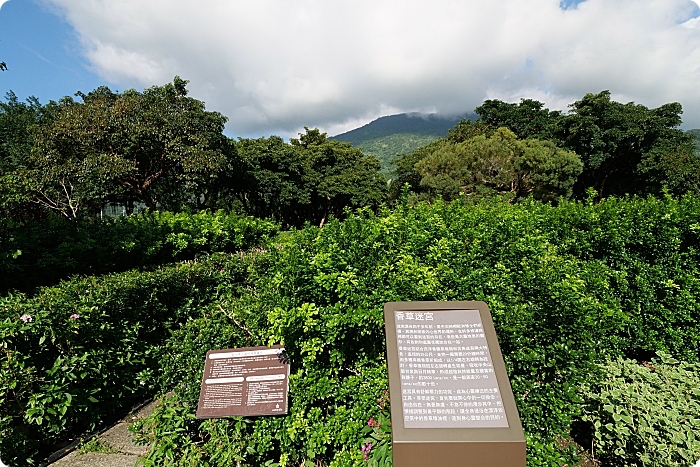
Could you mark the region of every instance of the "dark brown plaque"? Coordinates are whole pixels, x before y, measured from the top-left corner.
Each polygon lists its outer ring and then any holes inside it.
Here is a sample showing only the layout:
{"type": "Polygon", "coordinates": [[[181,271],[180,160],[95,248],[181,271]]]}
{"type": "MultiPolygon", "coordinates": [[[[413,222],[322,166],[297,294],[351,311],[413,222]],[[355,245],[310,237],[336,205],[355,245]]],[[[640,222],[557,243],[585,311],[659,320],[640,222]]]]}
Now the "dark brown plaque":
{"type": "Polygon", "coordinates": [[[206,358],[196,418],[213,418],[235,416],[279,415],[287,413],[287,405],[289,366],[282,346],[277,345],[272,347],[258,347],[208,351],[206,358]]]}
{"type": "Polygon", "coordinates": [[[525,467],[525,439],[488,306],[483,302],[395,302],[385,304],[385,322],[391,405],[394,466],[399,467],[434,465],[444,466],[525,467]]]}

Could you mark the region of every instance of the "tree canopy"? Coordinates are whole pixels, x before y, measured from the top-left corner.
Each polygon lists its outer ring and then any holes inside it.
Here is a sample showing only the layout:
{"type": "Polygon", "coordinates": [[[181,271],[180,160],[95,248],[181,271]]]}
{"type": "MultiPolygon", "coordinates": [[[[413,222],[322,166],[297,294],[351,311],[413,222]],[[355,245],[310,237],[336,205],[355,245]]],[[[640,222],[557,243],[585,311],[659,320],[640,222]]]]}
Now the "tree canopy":
{"type": "Polygon", "coordinates": [[[537,199],[551,200],[561,196],[567,197],[571,195],[572,188],[583,167],[579,158],[575,153],[557,148],[551,141],[527,140],[519,140],[513,132],[506,128],[499,128],[489,136],[483,134],[474,136],[464,141],[454,144],[448,140],[443,140],[441,144],[435,145],[433,151],[414,166],[421,177],[420,185],[447,199],[453,199],[460,193],[472,194],[481,192],[505,194],[517,199],[531,195],[537,199]]]}
{"type": "Polygon", "coordinates": [[[142,92],[131,89],[120,94],[102,86],[87,94],[77,93],[82,102],[67,97],[56,104],[51,121],[38,127],[26,168],[15,173],[14,180],[23,182],[18,185],[28,200],[70,218],[77,218],[82,211],[95,212],[107,201],[117,201],[126,203],[141,202],[151,209],[181,205],[184,198],[199,197],[209,178],[217,173],[226,160],[228,141],[222,132],[227,118],[216,112],[205,111],[203,102],[187,97],[186,82],[177,76],[172,83],[149,88],[142,92]]]}
{"type": "Polygon", "coordinates": [[[690,156],[694,143],[692,136],[680,130],[682,107],[679,103],[669,103],[653,109],[631,102],[625,104],[613,101],[609,90],[594,94],[590,93],[569,106],[570,110],[566,113],[546,109],[543,103],[525,98],[518,104],[489,100],[476,109],[481,121],[492,130],[502,126],[510,129],[521,139],[549,139],[558,146],[574,152],[580,156],[584,164],[584,170],[576,184],[575,191],[580,197],[588,187],[592,187],[602,196],[632,194],[658,193],[663,185],[681,192],[692,188],[694,182],[690,179],[681,180],[683,173],[691,177],[696,160],[690,156]],[[691,165],[682,167],[677,165],[686,162],[691,165]]]}
{"type": "Polygon", "coordinates": [[[235,147],[244,167],[236,179],[232,191],[248,214],[273,218],[287,225],[299,226],[308,221],[322,226],[330,215],[340,217],[346,207],[376,206],[383,201],[386,191],[386,179],[381,174],[379,161],[347,143],[331,140],[317,129],[307,129],[298,138],[286,143],[279,137],[252,139],[239,139],[235,147]]]}

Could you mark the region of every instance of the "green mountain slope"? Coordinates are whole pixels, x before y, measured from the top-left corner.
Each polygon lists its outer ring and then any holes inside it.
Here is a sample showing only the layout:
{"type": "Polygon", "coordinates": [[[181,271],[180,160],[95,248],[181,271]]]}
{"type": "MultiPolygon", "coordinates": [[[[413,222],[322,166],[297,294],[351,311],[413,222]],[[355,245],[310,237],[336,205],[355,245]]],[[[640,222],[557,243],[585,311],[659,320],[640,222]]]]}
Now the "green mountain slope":
{"type": "Polygon", "coordinates": [[[375,155],[380,161],[382,165],[382,172],[389,176],[394,169],[393,161],[397,155],[409,153],[447,134],[448,130],[454,126],[463,118],[474,119],[476,115],[465,115],[449,117],[440,117],[434,114],[401,114],[382,117],[354,130],[331,137],[330,139],[352,143],[354,147],[361,147],[365,153],[375,155]]]}
{"type": "Polygon", "coordinates": [[[696,138],[696,151],[700,152],[700,129],[692,129],[687,131],[687,133],[689,133],[695,136],[696,138]]]}

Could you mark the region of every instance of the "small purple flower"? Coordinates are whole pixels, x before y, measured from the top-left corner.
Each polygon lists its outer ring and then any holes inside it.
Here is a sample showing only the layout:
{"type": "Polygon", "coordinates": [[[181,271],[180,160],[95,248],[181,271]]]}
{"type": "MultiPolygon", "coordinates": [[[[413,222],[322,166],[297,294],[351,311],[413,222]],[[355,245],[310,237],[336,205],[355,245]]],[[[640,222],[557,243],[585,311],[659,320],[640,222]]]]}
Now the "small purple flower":
{"type": "Polygon", "coordinates": [[[75,313],[74,313],[70,315],[70,319],[75,320],[79,318],[80,316],[79,314],[75,313]]]}
{"type": "Polygon", "coordinates": [[[28,314],[23,314],[20,318],[23,322],[27,323],[28,322],[32,322],[33,320],[32,316],[28,314]]]}
{"type": "Polygon", "coordinates": [[[372,448],[372,443],[365,443],[363,447],[362,448],[363,455],[365,460],[368,460],[368,455],[372,448]]]}

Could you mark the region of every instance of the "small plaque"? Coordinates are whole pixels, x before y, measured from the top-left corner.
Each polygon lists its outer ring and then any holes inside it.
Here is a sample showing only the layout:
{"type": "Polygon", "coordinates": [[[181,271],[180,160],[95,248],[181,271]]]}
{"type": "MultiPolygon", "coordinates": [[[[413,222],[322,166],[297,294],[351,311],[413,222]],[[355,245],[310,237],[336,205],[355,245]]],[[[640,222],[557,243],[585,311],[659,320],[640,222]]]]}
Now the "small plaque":
{"type": "Polygon", "coordinates": [[[410,311],[394,310],[401,387],[404,428],[468,428],[509,427],[489,348],[479,310],[448,310],[410,311]]]}
{"type": "Polygon", "coordinates": [[[205,365],[196,418],[212,418],[236,416],[280,415],[287,413],[287,407],[289,364],[282,346],[277,345],[272,347],[258,347],[208,351],[206,358],[205,365]]]}

